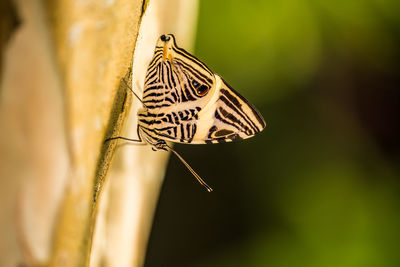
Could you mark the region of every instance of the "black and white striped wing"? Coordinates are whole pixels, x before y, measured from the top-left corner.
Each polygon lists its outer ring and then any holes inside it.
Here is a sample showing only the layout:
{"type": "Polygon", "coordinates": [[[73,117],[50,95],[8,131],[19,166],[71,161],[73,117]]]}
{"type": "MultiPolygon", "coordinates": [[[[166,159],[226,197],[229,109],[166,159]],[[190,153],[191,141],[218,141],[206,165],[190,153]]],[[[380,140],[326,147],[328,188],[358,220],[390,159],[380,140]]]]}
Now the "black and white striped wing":
{"type": "Polygon", "coordinates": [[[228,142],[251,137],[263,130],[265,122],[259,112],[244,98],[230,87],[219,75],[215,74],[202,62],[176,45],[173,35],[163,35],[158,41],[153,58],[148,68],[143,96],[143,103],[147,106],[138,111],[139,121],[139,126],[145,134],[155,140],[162,140],[180,143],[198,144],[228,142]]]}
{"type": "Polygon", "coordinates": [[[195,136],[192,143],[196,144],[207,143],[216,143],[229,142],[249,138],[262,131],[266,125],[264,119],[256,108],[226,83],[221,78],[217,76],[221,81],[221,86],[216,92],[215,102],[199,113],[199,118],[197,122],[198,128],[197,134],[195,136]]]}

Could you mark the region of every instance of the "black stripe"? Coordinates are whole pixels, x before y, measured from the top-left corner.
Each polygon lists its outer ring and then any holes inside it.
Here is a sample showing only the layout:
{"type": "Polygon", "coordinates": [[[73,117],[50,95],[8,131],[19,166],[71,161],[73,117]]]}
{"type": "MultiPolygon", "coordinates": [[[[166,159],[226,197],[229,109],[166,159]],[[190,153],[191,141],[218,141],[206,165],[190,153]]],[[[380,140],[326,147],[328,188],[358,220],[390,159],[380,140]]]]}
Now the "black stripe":
{"type": "Polygon", "coordinates": [[[166,118],[167,117],[169,123],[173,123],[173,122],[171,114],[166,114],[166,118]]]}
{"type": "Polygon", "coordinates": [[[171,105],[169,104],[162,104],[160,105],[147,105],[145,106],[149,109],[153,109],[165,107],[169,107],[171,105]]]}
{"type": "MultiPolygon", "coordinates": [[[[159,84],[158,85],[154,85],[146,88],[144,92],[144,95],[146,96],[148,96],[146,95],[151,94],[147,92],[154,90],[164,89],[164,86],[159,84]]],[[[161,94],[163,94],[162,92],[161,94]]]]}
{"type": "MultiPolygon", "coordinates": [[[[154,78],[155,78],[155,77],[157,74],[157,69],[151,69],[153,70],[148,70],[147,74],[146,75],[145,84],[149,84],[149,81],[154,78]]],[[[150,84],[152,84],[151,82],[150,84]]]]}
{"type": "Polygon", "coordinates": [[[170,102],[172,104],[176,103],[175,102],[175,101],[168,97],[164,99],[166,100],[164,101],[170,102]]]}
{"type": "Polygon", "coordinates": [[[187,102],[189,101],[187,96],[186,93],[188,91],[183,88],[181,88],[181,102],[187,102]]]}
{"type": "Polygon", "coordinates": [[[171,79],[173,86],[173,88],[177,88],[175,87],[177,86],[175,82],[176,77],[175,79],[174,74],[176,75],[173,69],[173,67],[170,62],[167,62],[169,65],[171,69],[171,79]]]}
{"type": "Polygon", "coordinates": [[[191,125],[192,124],[188,123],[186,125],[187,138],[190,139],[191,137],[191,125]]]}
{"type": "Polygon", "coordinates": [[[195,122],[193,125],[192,123],[191,135],[190,139],[187,141],[190,143],[192,142],[197,130],[197,125],[195,122]]]}
{"type": "Polygon", "coordinates": [[[192,55],[185,50],[181,48],[178,47],[175,41],[175,47],[172,47],[173,50],[178,54],[189,59],[194,61],[195,62],[199,65],[211,75],[213,75],[213,72],[201,61],[196,57],[193,55],[192,55]]]}
{"type": "MultiPolygon", "coordinates": [[[[226,86],[233,92],[245,103],[249,106],[257,120],[263,128],[267,125],[266,124],[260,113],[257,110],[252,104],[237,92],[228,84],[221,78],[226,86]]],[[[224,94],[224,91],[227,92],[229,91],[225,89],[221,89],[221,90],[224,94]]],[[[261,130],[263,129],[259,129],[259,131],[261,130]]]]}
{"type": "Polygon", "coordinates": [[[216,130],[217,132],[217,128],[214,124],[209,130],[208,137],[207,135],[208,139],[213,139],[212,135],[216,130]]]}
{"type": "MultiPolygon", "coordinates": [[[[190,90],[187,86],[187,84],[184,84],[184,90],[183,88],[184,94],[186,97],[187,101],[193,101],[197,100],[198,97],[192,94],[193,90],[190,90]]],[[[185,102],[184,100],[183,102],[185,102]]]]}
{"type": "Polygon", "coordinates": [[[171,95],[173,98],[175,103],[176,103],[178,99],[176,93],[172,91],[171,94],[171,95]]]}
{"type": "Polygon", "coordinates": [[[235,124],[228,121],[224,119],[222,113],[221,115],[218,113],[222,111],[216,110],[214,114],[214,117],[222,122],[232,126],[233,127],[235,127],[238,131],[242,131],[242,129],[235,124]]]}
{"type": "Polygon", "coordinates": [[[196,76],[196,78],[202,81],[202,83],[208,84],[208,85],[212,86],[213,80],[207,77],[197,70],[193,68],[193,67],[179,59],[175,58],[172,63],[176,62],[176,64],[180,65],[183,69],[185,72],[185,68],[191,75],[196,76]]]}
{"type": "MultiPolygon", "coordinates": [[[[234,105],[227,99],[225,95],[222,95],[218,98],[231,109],[237,113],[241,118],[243,118],[246,123],[252,128],[254,132],[258,132],[259,130],[243,111],[241,108],[236,105],[234,105]]],[[[229,114],[233,116],[233,115],[229,113],[229,114]]],[[[237,99],[236,100],[237,102],[237,99]]]]}
{"type": "Polygon", "coordinates": [[[164,93],[161,93],[153,92],[145,95],[147,96],[145,97],[158,97],[164,95],[164,93]]]}
{"type": "MultiPolygon", "coordinates": [[[[166,113],[156,113],[158,114],[149,112],[145,114],[141,114],[141,117],[154,117],[152,118],[157,117],[161,117],[165,115],[165,114],[166,113]]],[[[167,117],[169,114],[166,115],[167,117]]]]}
{"type": "Polygon", "coordinates": [[[178,115],[181,120],[183,120],[185,116],[182,111],[178,111],[178,115]]]}
{"type": "Polygon", "coordinates": [[[250,130],[248,126],[241,123],[241,122],[237,117],[230,113],[226,110],[221,107],[218,108],[218,109],[221,113],[224,118],[228,119],[233,122],[232,123],[240,125],[237,127],[239,127],[243,128],[245,133],[249,131],[250,130]]]}
{"type": "Polygon", "coordinates": [[[150,120],[140,119],[139,118],[139,122],[149,125],[157,124],[161,124],[163,122],[160,120],[155,120],[153,119],[149,121],[150,120]]]}
{"type": "Polygon", "coordinates": [[[167,126],[169,127],[157,128],[153,128],[157,131],[164,131],[169,130],[177,126],[167,126]]]}
{"type": "Polygon", "coordinates": [[[172,112],[172,115],[174,120],[174,124],[179,124],[180,123],[180,119],[179,118],[175,112],[172,112]]]}
{"type": "Polygon", "coordinates": [[[174,88],[175,86],[175,82],[172,81],[172,71],[171,66],[169,62],[167,62],[166,66],[167,70],[168,84],[168,88],[174,88]]]}
{"type": "Polygon", "coordinates": [[[181,135],[180,140],[182,143],[185,138],[184,125],[182,124],[180,124],[180,131],[181,135]]]}
{"type": "Polygon", "coordinates": [[[152,68],[155,64],[153,64],[161,60],[163,54],[163,50],[158,50],[160,51],[155,51],[154,55],[153,53],[153,58],[150,63],[148,67],[148,69],[152,68]]]}
{"type": "Polygon", "coordinates": [[[164,101],[165,99],[166,98],[157,99],[153,98],[151,99],[142,101],[146,104],[149,103],[160,103],[164,101]]]}

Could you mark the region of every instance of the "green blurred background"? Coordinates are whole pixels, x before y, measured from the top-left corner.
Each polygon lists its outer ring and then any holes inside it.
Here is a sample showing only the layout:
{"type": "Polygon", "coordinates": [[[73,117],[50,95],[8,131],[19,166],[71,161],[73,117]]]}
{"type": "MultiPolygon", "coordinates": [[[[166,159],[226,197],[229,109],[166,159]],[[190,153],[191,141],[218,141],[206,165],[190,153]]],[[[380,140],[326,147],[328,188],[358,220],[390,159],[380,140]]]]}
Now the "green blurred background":
{"type": "Polygon", "coordinates": [[[161,266],[238,266],[393,267],[400,266],[400,63],[400,0],[302,0],[234,0],[224,1],[202,0],[200,4],[198,31],[195,54],[259,109],[267,122],[267,128],[255,138],[235,143],[203,146],[177,145],[176,148],[192,166],[215,190],[209,194],[196,181],[176,157],[171,156],[166,178],[161,194],[147,253],[146,267],[161,266]]]}

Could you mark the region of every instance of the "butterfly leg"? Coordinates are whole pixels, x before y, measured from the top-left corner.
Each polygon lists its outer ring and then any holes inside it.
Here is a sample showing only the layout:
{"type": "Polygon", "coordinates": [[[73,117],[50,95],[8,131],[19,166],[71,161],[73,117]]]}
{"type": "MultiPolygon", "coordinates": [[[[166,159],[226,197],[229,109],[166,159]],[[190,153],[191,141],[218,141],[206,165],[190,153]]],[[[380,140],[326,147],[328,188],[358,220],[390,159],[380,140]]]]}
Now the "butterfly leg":
{"type": "Polygon", "coordinates": [[[120,136],[107,138],[104,142],[104,143],[108,142],[112,140],[118,140],[116,139],[125,140],[130,142],[141,143],[137,145],[146,145],[146,144],[142,139],[139,133],[139,127],[138,129],[138,139],[127,138],[125,137],[120,136]]]}
{"type": "Polygon", "coordinates": [[[104,142],[105,143],[109,141],[119,139],[128,141],[132,142],[143,143],[144,146],[146,144],[140,139],[134,139],[118,136],[116,137],[107,138],[104,142]]]}

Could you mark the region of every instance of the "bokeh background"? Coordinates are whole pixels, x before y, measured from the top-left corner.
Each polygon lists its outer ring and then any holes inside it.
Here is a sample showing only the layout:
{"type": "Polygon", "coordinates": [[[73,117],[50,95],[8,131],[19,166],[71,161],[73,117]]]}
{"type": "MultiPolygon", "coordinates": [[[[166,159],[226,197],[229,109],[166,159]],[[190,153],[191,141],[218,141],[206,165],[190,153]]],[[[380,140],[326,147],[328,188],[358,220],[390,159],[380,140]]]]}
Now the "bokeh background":
{"type": "Polygon", "coordinates": [[[225,1],[201,0],[195,54],[259,109],[267,122],[267,128],[259,135],[251,139],[235,143],[199,146],[177,145],[176,148],[192,166],[215,190],[209,194],[196,181],[176,157],[171,156],[166,178],[161,194],[150,239],[145,266],[236,266],[395,267],[400,266],[400,93],[400,2],[396,0],[364,0],[354,1],[310,0],[225,1]]]}

